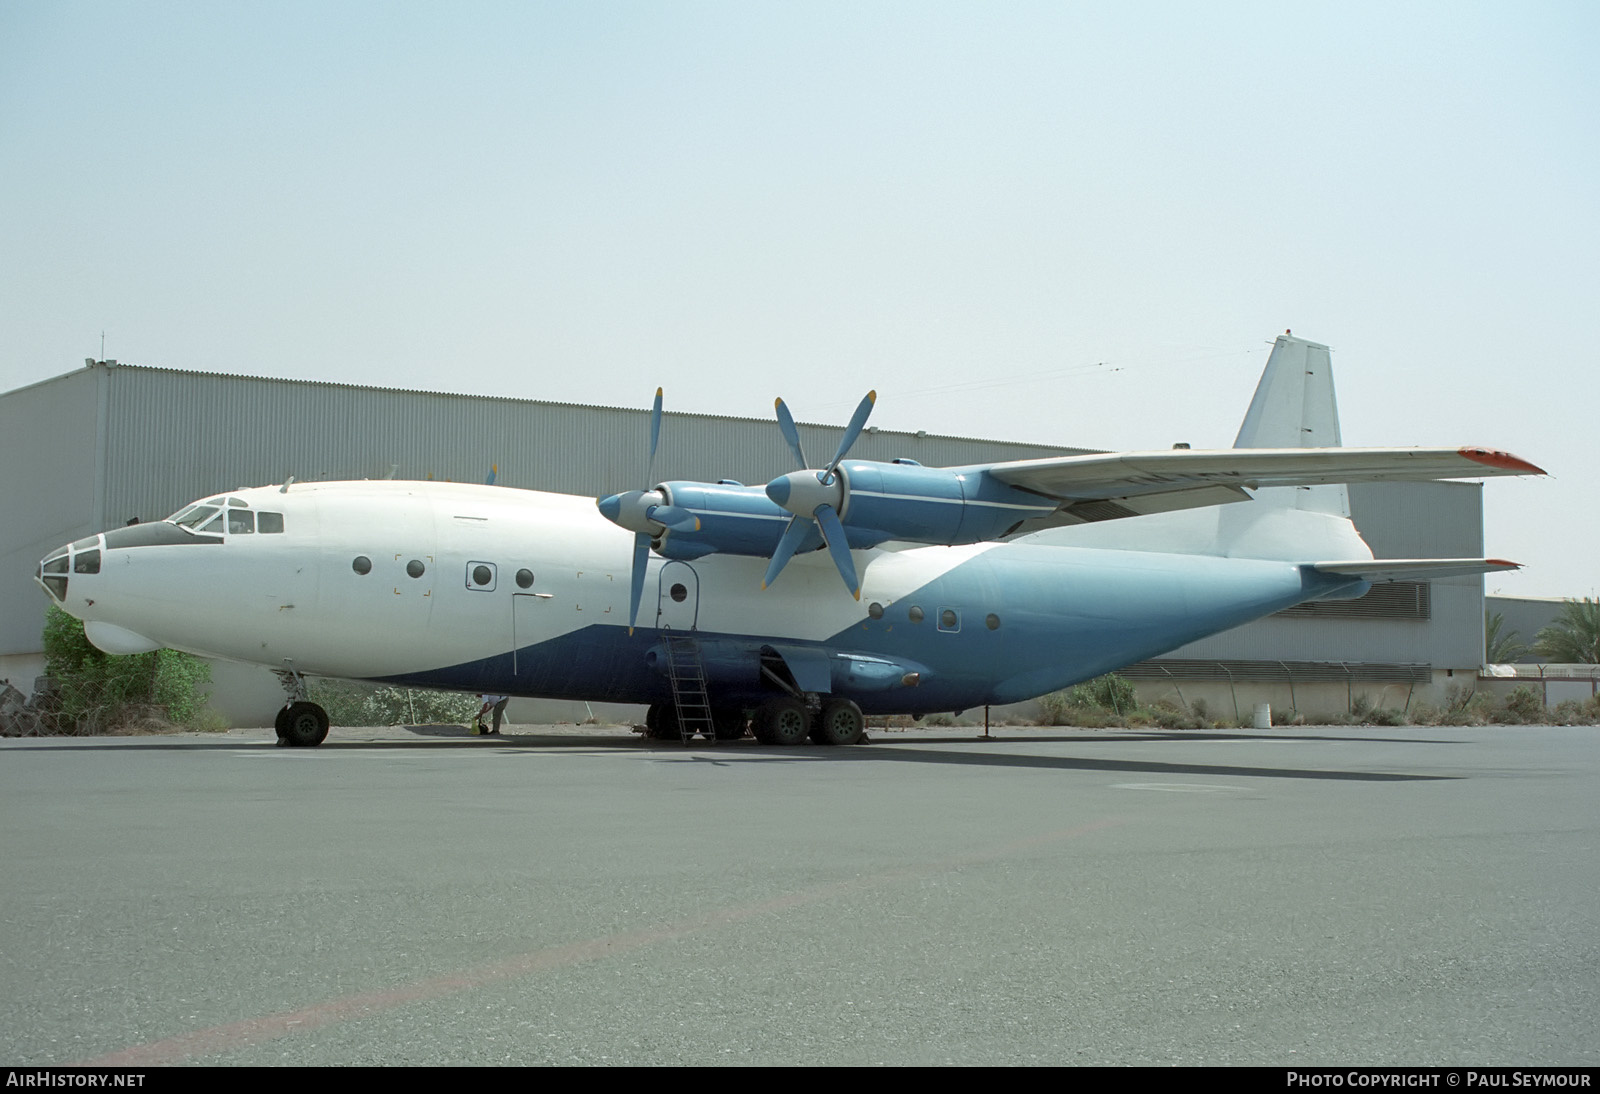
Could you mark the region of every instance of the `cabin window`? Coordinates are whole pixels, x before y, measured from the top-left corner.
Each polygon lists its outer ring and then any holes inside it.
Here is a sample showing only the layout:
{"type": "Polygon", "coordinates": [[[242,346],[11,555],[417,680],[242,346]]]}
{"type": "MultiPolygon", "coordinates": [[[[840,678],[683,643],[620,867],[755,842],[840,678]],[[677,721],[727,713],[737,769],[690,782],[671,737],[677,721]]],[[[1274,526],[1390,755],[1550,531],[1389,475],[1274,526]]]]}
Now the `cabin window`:
{"type": "Polygon", "coordinates": [[[259,512],[258,517],[258,523],[257,528],[260,533],[265,534],[282,533],[284,529],[283,514],[272,512],[259,512]]]}
{"type": "Polygon", "coordinates": [[[517,571],[516,578],[516,582],[519,587],[525,589],[530,588],[534,581],[534,574],[529,570],[524,568],[517,571]]]}
{"type": "Polygon", "coordinates": [[[874,601],[869,604],[867,609],[869,617],[875,620],[882,619],[884,614],[884,606],[879,602],[874,601]]]}
{"type": "Polygon", "coordinates": [[[682,603],[686,600],[688,592],[686,586],[680,583],[676,583],[670,587],[669,594],[672,600],[678,603],[682,603]]]}
{"type": "Polygon", "coordinates": [[[228,533],[233,534],[253,534],[255,530],[254,514],[247,509],[229,509],[227,515],[228,533]]]}
{"type": "Polygon", "coordinates": [[[988,629],[993,630],[997,630],[1000,625],[1000,620],[997,614],[989,613],[986,617],[985,622],[988,629]]]}
{"type": "Polygon", "coordinates": [[[496,573],[497,567],[492,563],[477,561],[467,562],[466,581],[467,588],[479,591],[493,591],[496,585],[496,573]]]}
{"type": "Polygon", "coordinates": [[[357,556],[352,562],[352,568],[355,573],[359,575],[365,575],[371,572],[372,567],[372,563],[369,557],[364,556],[357,556]]]}
{"type": "Polygon", "coordinates": [[[959,614],[956,610],[948,608],[942,608],[939,615],[938,630],[946,632],[958,632],[960,628],[960,619],[959,614]]]}
{"type": "Polygon", "coordinates": [[[415,579],[422,577],[425,572],[425,566],[420,560],[414,559],[408,562],[406,566],[406,571],[409,576],[415,579]]]}
{"type": "Polygon", "coordinates": [[[911,623],[921,623],[924,618],[924,611],[918,606],[912,606],[908,612],[908,617],[911,623]]]}

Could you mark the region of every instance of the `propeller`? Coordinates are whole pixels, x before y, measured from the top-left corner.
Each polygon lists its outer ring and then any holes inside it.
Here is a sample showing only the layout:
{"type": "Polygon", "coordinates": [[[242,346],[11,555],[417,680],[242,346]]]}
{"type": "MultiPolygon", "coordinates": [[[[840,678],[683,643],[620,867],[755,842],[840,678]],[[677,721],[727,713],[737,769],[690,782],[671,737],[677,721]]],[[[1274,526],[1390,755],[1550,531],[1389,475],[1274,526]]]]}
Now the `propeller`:
{"type": "MultiPolygon", "coordinates": [[[[630,586],[629,634],[635,629],[653,539],[667,530],[690,532],[700,529],[700,521],[689,510],[669,504],[660,489],[630,491],[597,499],[597,506],[603,516],[619,526],[635,533],[630,586]]],[[[651,411],[650,442],[645,481],[651,482],[662,420],[663,390],[658,388],[651,411]]]]}
{"type": "Polygon", "coordinates": [[[822,538],[846,586],[856,599],[860,600],[860,584],[839,514],[845,503],[845,484],[837,472],[840,464],[861,433],[875,403],[876,391],[869,391],[858,406],[847,427],[833,458],[824,471],[809,470],[792,416],[781,398],[775,401],[775,410],[781,432],[803,470],[780,476],[767,484],[765,493],[776,504],[793,514],[773,555],[763,579],[763,589],[767,588],[783,570],[814,524],[822,538]]]}

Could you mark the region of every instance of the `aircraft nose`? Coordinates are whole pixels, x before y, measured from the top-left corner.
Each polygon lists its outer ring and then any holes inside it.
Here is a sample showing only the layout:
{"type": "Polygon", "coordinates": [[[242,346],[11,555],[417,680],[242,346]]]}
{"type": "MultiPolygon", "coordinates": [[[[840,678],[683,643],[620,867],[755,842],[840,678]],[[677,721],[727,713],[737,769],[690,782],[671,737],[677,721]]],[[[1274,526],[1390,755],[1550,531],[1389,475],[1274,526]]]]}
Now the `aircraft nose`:
{"type": "Polygon", "coordinates": [[[45,557],[36,568],[35,579],[58,604],[65,604],[70,576],[99,574],[101,568],[102,537],[98,534],[60,547],[45,557]]]}

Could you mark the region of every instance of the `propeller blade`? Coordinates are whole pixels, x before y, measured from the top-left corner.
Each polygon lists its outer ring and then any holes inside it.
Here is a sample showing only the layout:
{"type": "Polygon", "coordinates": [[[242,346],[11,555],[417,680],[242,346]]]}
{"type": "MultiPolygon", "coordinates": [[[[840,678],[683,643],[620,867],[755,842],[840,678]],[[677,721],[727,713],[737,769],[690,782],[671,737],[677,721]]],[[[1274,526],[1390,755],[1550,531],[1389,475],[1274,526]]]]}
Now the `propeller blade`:
{"type": "Polygon", "coordinates": [[[824,504],[815,511],[817,523],[840,575],[856,600],[860,599],[859,583],[844,528],[832,506],[824,504]]]}
{"type": "Polygon", "coordinates": [[[654,505],[645,510],[647,518],[675,531],[686,532],[699,531],[701,521],[688,510],[674,505],[654,505]]]}
{"type": "Polygon", "coordinates": [[[644,485],[647,490],[652,485],[653,467],[658,445],[662,419],[663,389],[658,387],[654,400],[651,414],[650,431],[650,448],[644,485]]]}
{"type": "Polygon", "coordinates": [[[795,456],[801,469],[805,469],[809,466],[806,461],[794,421],[786,405],[780,397],[775,402],[775,409],[780,429],[792,452],[795,456]]]}
{"type": "Polygon", "coordinates": [[[809,530],[805,518],[796,515],[790,521],[773,555],[763,579],[762,588],[766,589],[776,578],[793,555],[809,530]]]}
{"type": "Polygon", "coordinates": [[[629,629],[630,635],[636,625],[651,546],[651,535],[640,532],[635,537],[630,589],[630,604],[629,629]]]}
{"type": "Polygon", "coordinates": [[[875,391],[869,391],[858,406],[847,427],[836,454],[824,475],[822,480],[825,484],[831,482],[835,471],[859,436],[875,404],[876,395],[875,391]]]}

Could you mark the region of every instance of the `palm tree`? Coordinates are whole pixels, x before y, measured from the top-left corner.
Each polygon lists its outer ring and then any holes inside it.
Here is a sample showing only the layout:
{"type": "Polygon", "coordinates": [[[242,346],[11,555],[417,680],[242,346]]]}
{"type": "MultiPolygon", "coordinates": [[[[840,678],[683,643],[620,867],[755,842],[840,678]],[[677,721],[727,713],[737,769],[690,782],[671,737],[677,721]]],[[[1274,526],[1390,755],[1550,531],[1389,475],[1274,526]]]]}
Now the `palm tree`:
{"type": "Polygon", "coordinates": [[[1484,660],[1486,664],[1506,664],[1515,663],[1528,652],[1528,648],[1520,640],[1520,633],[1516,631],[1501,633],[1504,624],[1503,615],[1499,613],[1490,613],[1485,611],[1485,649],[1484,660]]]}
{"type": "Polygon", "coordinates": [[[1535,648],[1539,655],[1554,663],[1600,663],[1600,599],[1586,599],[1579,600],[1567,600],[1553,623],[1539,631],[1535,640],[1535,648]]]}

